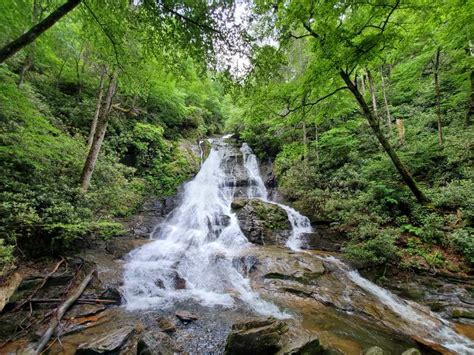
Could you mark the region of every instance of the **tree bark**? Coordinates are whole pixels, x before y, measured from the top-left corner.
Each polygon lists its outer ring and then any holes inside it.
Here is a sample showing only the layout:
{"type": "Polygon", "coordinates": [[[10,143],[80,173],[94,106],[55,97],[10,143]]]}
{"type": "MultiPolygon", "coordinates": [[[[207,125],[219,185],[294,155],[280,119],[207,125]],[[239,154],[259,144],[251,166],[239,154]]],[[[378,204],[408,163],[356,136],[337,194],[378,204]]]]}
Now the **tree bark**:
{"type": "Polygon", "coordinates": [[[403,144],[405,143],[405,129],[404,124],[402,119],[396,119],[396,125],[398,132],[400,143],[403,144]]]}
{"type": "Polygon", "coordinates": [[[106,68],[104,65],[101,70],[100,82],[99,83],[98,94],[96,108],[92,122],[88,139],[88,149],[90,149],[92,145],[96,129],[100,111],[103,95],[103,91],[104,81],[106,73],[106,68]]]}
{"type": "Polygon", "coordinates": [[[390,135],[391,134],[392,128],[392,120],[389,107],[388,104],[386,93],[385,83],[383,71],[381,68],[381,75],[382,89],[385,107],[386,111],[387,119],[387,126],[389,130],[390,135]]]}
{"type": "Polygon", "coordinates": [[[86,192],[90,185],[90,181],[98,158],[103,140],[104,139],[108,123],[108,119],[111,108],[112,101],[113,95],[114,97],[117,81],[117,72],[115,71],[110,80],[105,101],[102,103],[96,129],[94,135],[93,141],[88,154],[81,176],[81,191],[86,192]]]}
{"type": "Polygon", "coordinates": [[[439,82],[439,74],[440,58],[441,48],[438,46],[435,57],[434,74],[434,81],[436,97],[436,105],[437,119],[438,133],[438,137],[439,145],[443,145],[443,130],[442,125],[441,102],[441,98],[439,82]]]}
{"type": "Polygon", "coordinates": [[[365,100],[346,72],[341,70],[340,75],[355,98],[379,142],[389,156],[406,185],[407,185],[419,203],[425,204],[430,201],[419,188],[416,182],[409,171],[401,161],[393,148],[383,134],[381,130],[377,119],[374,114],[374,112],[370,109],[365,100]]]}
{"type": "Polygon", "coordinates": [[[53,26],[53,25],[68,13],[74,9],[82,0],[68,0],[67,2],[55,10],[50,15],[40,22],[32,27],[25,33],[16,39],[6,45],[0,49],[0,63],[2,63],[9,58],[26,46],[31,43],[43,33],[53,26]]]}
{"type": "Polygon", "coordinates": [[[371,95],[372,104],[373,112],[376,118],[378,119],[378,113],[376,97],[375,92],[375,88],[373,78],[370,71],[368,70],[367,69],[367,74],[369,86],[370,95],[371,95]]]}

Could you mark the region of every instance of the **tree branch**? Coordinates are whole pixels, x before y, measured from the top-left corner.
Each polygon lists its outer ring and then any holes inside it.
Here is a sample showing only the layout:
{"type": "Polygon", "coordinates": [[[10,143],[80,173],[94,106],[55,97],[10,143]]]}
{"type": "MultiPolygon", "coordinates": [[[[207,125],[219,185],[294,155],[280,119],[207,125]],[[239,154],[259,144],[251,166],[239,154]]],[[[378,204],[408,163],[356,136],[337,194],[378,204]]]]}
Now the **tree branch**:
{"type": "Polygon", "coordinates": [[[119,68],[123,70],[124,72],[123,68],[120,63],[119,58],[117,47],[115,42],[113,38],[108,32],[105,28],[105,27],[100,21],[97,16],[92,10],[85,0],[83,2],[86,8],[90,13],[95,21],[96,22],[107,37],[111,43],[114,51],[116,62],[119,68]]]}
{"type": "Polygon", "coordinates": [[[349,88],[347,86],[343,86],[336,89],[332,92],[324,96],[323,96],[312,102],[307,102],[293,108],[287,107],[287,112],[284,114],[277,114],[278,116],[283,117],[287,117],[288,115],[301,109],[304,107],[311,106],[311,107],[316,105],[322,101],[334,95],[340,91],[344,90],[349,88]]]}

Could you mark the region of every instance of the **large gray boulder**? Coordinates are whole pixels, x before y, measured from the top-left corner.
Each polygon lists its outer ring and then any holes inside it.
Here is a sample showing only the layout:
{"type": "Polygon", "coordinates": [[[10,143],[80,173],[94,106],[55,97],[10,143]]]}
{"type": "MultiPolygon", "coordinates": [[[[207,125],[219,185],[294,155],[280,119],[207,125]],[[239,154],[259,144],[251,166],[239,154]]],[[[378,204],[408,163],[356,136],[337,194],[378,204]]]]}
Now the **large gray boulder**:
{"type": "Polygon", "coordinates": [[[286,211],[277,205],[263,201],[259,199],[250,199],[238,198],[232,202],[231,207],[237,216],[241,230],[250,242],[261,245],[284,245],[291,234],[291,226],[286,211]]]}

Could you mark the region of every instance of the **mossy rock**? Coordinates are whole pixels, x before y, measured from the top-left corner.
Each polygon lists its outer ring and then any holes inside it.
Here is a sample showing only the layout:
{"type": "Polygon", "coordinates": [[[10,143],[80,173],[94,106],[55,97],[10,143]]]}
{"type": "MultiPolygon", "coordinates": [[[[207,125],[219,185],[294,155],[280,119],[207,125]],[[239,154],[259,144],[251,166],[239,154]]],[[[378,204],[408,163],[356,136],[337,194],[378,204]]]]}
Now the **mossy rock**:
{"type": "Polygon", "coordinates": [[[234,200],[231,205],[232,208],[237,215],[240,227],[242,231],[249,241],[256,244],[265,245],[284,245],[286,241],[291,234],[291,226],[286,211],[279,206],[275,204],[263,201],[259,199],[246,199],[240,198],[234,200]]]}

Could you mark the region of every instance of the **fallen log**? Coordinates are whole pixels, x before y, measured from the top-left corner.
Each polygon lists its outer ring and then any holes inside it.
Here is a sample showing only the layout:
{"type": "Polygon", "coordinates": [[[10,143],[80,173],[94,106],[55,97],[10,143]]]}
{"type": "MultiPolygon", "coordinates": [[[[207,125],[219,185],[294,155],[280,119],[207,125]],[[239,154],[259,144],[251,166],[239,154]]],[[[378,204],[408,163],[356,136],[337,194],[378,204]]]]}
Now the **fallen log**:
{"type": "Polygon", "coordinates": [[[95,269],[88,274],[80,284],[76,287],[68,298],[57,308],[56,313],[53,317],[49,326],[41,338],[36,348],[33,352],[35,354],[40,354],[44,349],[47,344],[56,330],[58,326],[60,321],[66,312],[75,301],[79,298],[86,288],[92,279],[95,272],[95,269]]]}
{"type": "MultiPolygon", "coordinates": [[[[117,300],[109,299],[95,299],[79,298],[73,303],[84,304],[97,304],[95,303],[104,304],[117,304],[118,302],[117,300]]],[[[31,299],[30,302],[33,303],[58,303],[62,301],[63,300],[59,298],[43,299],[38,298],[36,299],[31,299]]]]}

